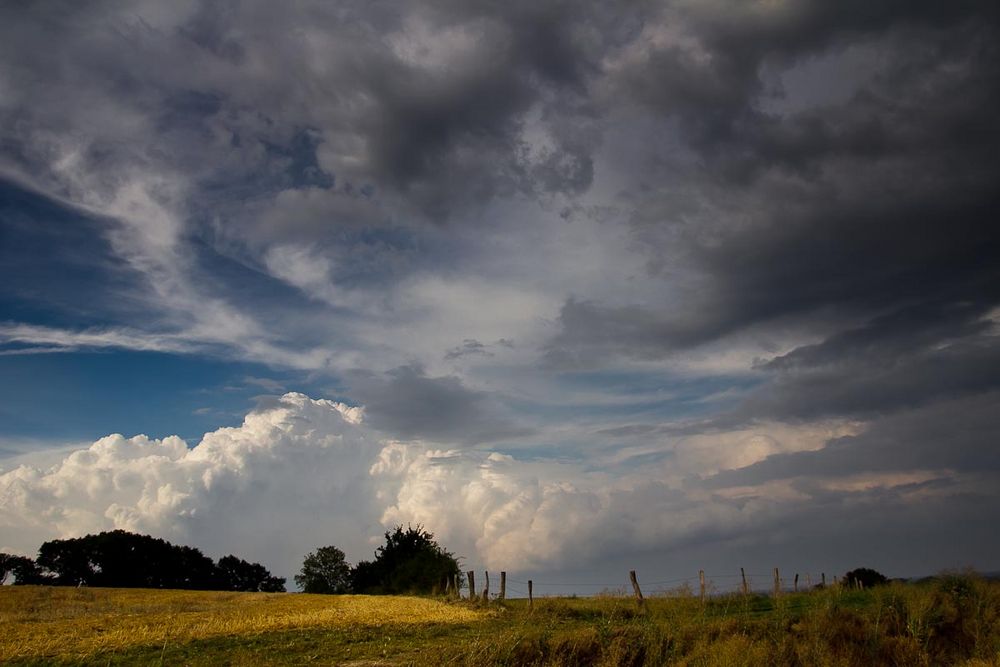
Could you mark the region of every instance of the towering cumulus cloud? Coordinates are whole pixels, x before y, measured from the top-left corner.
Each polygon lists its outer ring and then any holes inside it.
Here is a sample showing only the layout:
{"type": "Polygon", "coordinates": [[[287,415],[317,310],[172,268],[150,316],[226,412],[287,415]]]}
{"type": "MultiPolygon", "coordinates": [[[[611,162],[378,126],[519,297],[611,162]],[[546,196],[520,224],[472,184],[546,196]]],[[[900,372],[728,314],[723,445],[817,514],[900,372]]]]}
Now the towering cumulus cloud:
{"type": "Polygon", "coordinates": [[[303,554],[321,544],[336,543],[354,559],[366,558],[383,529],[398,524],[423,524],[471,565],[521,570],[594,563],[618,551],[673,550],[700,539],[737,536],[793,517],[805,506],[836,492],[858,504],[872,501],[863,494],[875,489],[884,501],[888,490],[950,476],[936,469],[854,478],[850,466],[832,476],[809,475],[807,456],[831,458],[864,434],[857,424],[823,421],[797,427],[765,422],[749,428],[674,435],[665,439],[658,454],[640,469],[624,461],[605,461],[601,469],[563,460],[522,458],[487,450],[443,450],[429,443],[386,440],[363,423],[363,409],[289,392],[261,405],[247,416],[240,427],[213,430],[191,449],[181,438],[110,435],[72,453],[46,471],[25,464],[0,475],[3,546],[29,553],[43,540],[114,528],[148,533],[196,545],[217,556],[233,550],[263,561],[285,575],[294,572],[303,554]],[[775,472],[775,462],[792,461],[775,472]]]}
{"type": "Polygon", "coordinates": [[[31,552],[42,540],[119,527],[192,543],[219,555],[230,552],[253,554],[287,570],[323,534],[349,540],[357,550],[374,515],[366,470],[380,446],[362,429],[362,410],[326,400],[312,400],[302,394],[290,393],[248,414],[240,427],[216,429],[191,448],[176,436],[155,440],[142,435],[129,438],[117,434],[104,437],[86,449],[71,453],[60,463],[46,471],[23,465],[0,476],[0,517],[4,547],[31,552]]]}
{"type": "MultiPolygon", "coordinates": [[[[5,546],[29,552],[43,540],[118,527],[193,543],[217,554],[233,550],[266,560],[288,573],[303,553],[323,542],[342,544],[355,558],[367,556],[370,538],[378,537],[382,527],[400,523],[422,523],[472,562],[494,567],[544,567],[562,562],[571,554],[578,558],[598,557],[611,545],[666,544],[720,518],[718,509],[695,506],[680,488],[682,477],[697,470],[708,474],[724,467],[719,455],[741,439],[746,440],[744,465],[784,450],[773,438],[766,441],[749,431],[683,439],[675,445],[676,460],[672,466],[657,465],[643,472],[593,472],[578,464],[537,460],[526,461],[495,452],[442,450],[420,443],[382,441],[363,424],[363,409],[289,393],[249,413],[241,426],[211,431],[192,449],[176,436],[156,440],[140,435],[129,438],[114,433],[70,455],[47,471],[23,465],[0,476],[0,505],[5,546]],[[669,512],[670,525],[650,531],[649,519],[669,512]]],[[[779,437],[811,449],[844,430],[826,428],[810,432],[804,428],[779,437]]]]}

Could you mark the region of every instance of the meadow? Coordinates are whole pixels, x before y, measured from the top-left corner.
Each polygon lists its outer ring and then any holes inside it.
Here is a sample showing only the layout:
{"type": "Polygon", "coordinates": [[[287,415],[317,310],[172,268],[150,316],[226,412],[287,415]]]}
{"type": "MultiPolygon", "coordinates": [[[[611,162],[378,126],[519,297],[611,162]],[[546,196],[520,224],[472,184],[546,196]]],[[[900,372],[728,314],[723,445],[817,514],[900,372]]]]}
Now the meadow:
{"type": "Polygon", "coordinates": [[[968,574],[942,576],[922,583],[895,583],[863,591],[835,587],[774,597],[759,595],[716,595],[704,602],[684,589],[650,597],[641,608],[631,597],[612,593],[590,598],[549,598],[488,603],[399,596],[348,596],[6,586],[0,589],[0,664],[142,664],[244,665],[259,664],[430,665],[830,665],[933,665],[1000,666],[1000,584],[968,574]]]}

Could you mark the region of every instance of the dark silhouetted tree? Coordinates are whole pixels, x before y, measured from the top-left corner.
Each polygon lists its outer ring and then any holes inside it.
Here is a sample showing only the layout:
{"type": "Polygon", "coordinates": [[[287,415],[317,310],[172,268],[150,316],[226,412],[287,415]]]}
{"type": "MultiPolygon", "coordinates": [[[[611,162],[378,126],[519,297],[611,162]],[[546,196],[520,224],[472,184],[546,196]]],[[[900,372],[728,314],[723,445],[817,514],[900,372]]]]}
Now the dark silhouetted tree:
{"type": "Polygon", "coordinates": [[[849,587],[855,587],[860,583],[862,587],[867,588],[879,585],[885,584],[889,581],[885,576],[873,569],[861,567],[863,568],[857,568],[846,573],[843,578],[844,584],[849,587]]]}
{"type": "Polygon", "coordinates": [[[445,582],[451,580],[460,573],[459,564],[456,558],[436,542],[431,534],[418,525],[404,530],[401,525],[385,533],[386,544],[378,548],[373,562],[361,561],[352,573],[352,589],[358,593],[380,593],[387,594],[410,593],[430,593],[444,588],[445,582]]]}
{"type": "Polygon", "coordinates": [[[7,579],[12,576],[14,584],[19,585],[47,584],[52,583],[51,579],[45,576],[34,560],[29,557],[0,553],[0,584],[6,583],[7,579]]]}
{"type": "Polygon", "coordinates": [[[35,562],[40,568],[48,572],[52,578],[52,584],[61,586],[94,585],[100,566],[93,562],[90,546],[86,538],[78,538],[63,540],[54,540],[43,543],[39,550],[39,555],[35,562]]]}
{"type": "Polygon", "coordinates": [[[382,592],[379,565],[371,561],[361,561],[350,571],[350,587],[352,592],[368,594],[378,593],[382,592]]]}
{"type": "Polygon", "coordinates": [[[45,542],[41,547],[36,561],[39,566],[54,575],[56,585],[86,585],[91,586],[195,589],[208,590],[221,588],[215,563],[199,550],[191,547],[174,545],[164,540],[121,530],[114,530],[84,537],[45,542]]]}
{"type": "Polygon", "coordinates": [[[285,579],[274,576],[262,565],[245,561],[233,555],[229,555],[219,559],[216,567],[222,589],[234,591],[265,592],[283,592],[285,588],[285,579]]]}
{"type": "Polygon", "coordinates": [[[334,546],[324,546],[306,556],[300,574],[295,575],[294,579],[297,585],[306,593],[339,594],[350,592],[351,569],[345,559],[345,555],[342,550],[334,546]]]}
{"type": "Polygon", "coordinates": [[[16,556],[4,552],[0,552],[0,585],[4,584],[11,573],[14,560],[16,556]]]}
{"type": "Polygon", "coordinates": [[[284,591],[284,579],[273,576],[260,564],[246,562],[234,556],[223,557],[218,565],[196,548],[174,545],[162,539],[116,530],[78,538],[45,542],[40,548],[37,564],[43,571],[51,574],[51,583],[58,585],[80,585],[114,587],[128,587],[250,591],[284,591]]]}

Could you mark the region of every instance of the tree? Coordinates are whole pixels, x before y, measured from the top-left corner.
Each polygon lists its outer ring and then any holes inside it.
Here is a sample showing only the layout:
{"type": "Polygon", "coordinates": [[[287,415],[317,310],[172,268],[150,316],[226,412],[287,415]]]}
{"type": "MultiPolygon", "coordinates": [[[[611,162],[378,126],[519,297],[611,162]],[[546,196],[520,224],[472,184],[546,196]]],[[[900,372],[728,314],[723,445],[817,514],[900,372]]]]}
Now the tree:
{"type": "Polygon", "coordinates": [[[0,553],[0,584],[6,583],[8,577],[13,575],[15,585],[41,584],[51,583],[34,561],[29,557],[0,553]]]}
{"type": "Polygon", "coordinates": [[[135,588],[161,588],[277,592],[284,590],[285,579],[274,576],[262,565],[245,561],[232,555],[220,559],[218,564],[194,547],[174,545],[165,540],[120,530],[114,530],[77,538],[47,541],[40,547],[37,565],[53,576],[48,582],[57,585],[78,585],[135,588]]]}
{"type": "Polygon", "coordinates": [[[78,538],[63,540],[53,540],[43,543],[39,550],[39,554],[36,560],[37,565],[51,574],[53,585],[62,586],[94,585],[94,580],[99,571],[99,567],[95,566],[86,538],[78,538]]]}
{"type": "Polygon", "coordinates": [[[160,588],[276,592],[284,592],[285,579],[274,576],[262,565],[245,561],[233,555],[223,557],[217,564],[196,548],[175,545],[162,539],[118,529],[76,538],[48,541],[41,545],[37,559],[0,553],[0,585],[13,573],[16,584],[36,584],[133,588],[160,588]]]}
{"type": "Polygon", "coordinates": [[[37,562],[38,566],[52,573],[54,585],[191,589],[208,590],[221,588],[215,563],[196,548],[174,545],[162,539],[131,533],[120,529],[71,539],[47,541],[41,545],[37,562]]]}
{"type": "Polygon", "coordinates": [[[0,552],[0,585],[4,584],[11,573],[13,568],[13,559],[18,558],[15,556],[4,552],[0,552]]]}
{"type": "Polygon", "coordinates": [[[262,592],[283,592],[285,588],[285,579],[273,576],[264,566],[257,563],[250,563],[233,555],[229,555],[219,559],[217,566],[217,572],[221,587],[226,590],[237,591],[262,592]]]}
{"type": "Polygon", "coordinates": [[[857,568],[846,573],[843,578],[845,585],[852,588],[857,587],[859,583],[864,588],[868,588],[879,585],[885,584],[889,581],[886,577],[874,569],[861,567],[863,568],[857,568]]]}
{"type": "Polygon", "coordinates": [[[324,546],[307,555],[304,560],[301,572],[294,577],[295,583],[307,593],[340,594],[350,592],[351,569],[346,561],[344,552],[335,546],[324,546]]]}
{"type": "Polygon", "coordinates": [[[378,548],[373,562],[361,561],[352,574],[352,585],[354,592],[391,594],[408,593],[420,593],[425,594],[445,588],[445,583],[460,574],[458,559],[435,541],[433,536],[419,525],[415,528],[410,526],[404,531],[401,525],[385,533],[386,544],[378,548]]]}

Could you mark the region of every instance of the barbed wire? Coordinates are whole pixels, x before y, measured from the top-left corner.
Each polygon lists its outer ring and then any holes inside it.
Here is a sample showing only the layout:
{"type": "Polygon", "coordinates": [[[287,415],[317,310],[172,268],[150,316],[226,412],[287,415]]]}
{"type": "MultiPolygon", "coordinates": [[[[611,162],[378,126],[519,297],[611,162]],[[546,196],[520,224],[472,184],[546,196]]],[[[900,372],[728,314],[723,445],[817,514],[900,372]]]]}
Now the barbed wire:
{"type": "MultiPolygon", "coordinates": [[[[621,580],[613,582],[600,581],[596,582],[531,580],[531,586],[545,588],[588,588],[609,589],[626,588],[631,584],[626,577],[621,580]]],[[[770,580],[774,575],[773,571],[768,573],[757,572],[735,573],[704,573],[706,585],[712,584],[716,580],[739,580],[744,579],[763,578],[770,580]]],[[[665,579],[643,580],[640,573],[639,577],[642,587],[657,587],[701,583],[698,575],[665,579]]],[[[799,572],[792,575],[797,575],[803,586],[811,585],[811,578],[815,577],[816,581],[821,581],[822,573],[817,576],[810,572],[806,573],[799,572]]],[[[507,577],[506,582],[525,587],[529,586],[529,581],[507,577]]],[[[791,577],[779,575],[782,589],[786,586],[791,577]]],[[[524,590],[507,587],[512,591],[516,590],[517,594],[525,595],[524,590]]],[[[735,582],[738,587],[740,582],[735,582]]]]}

